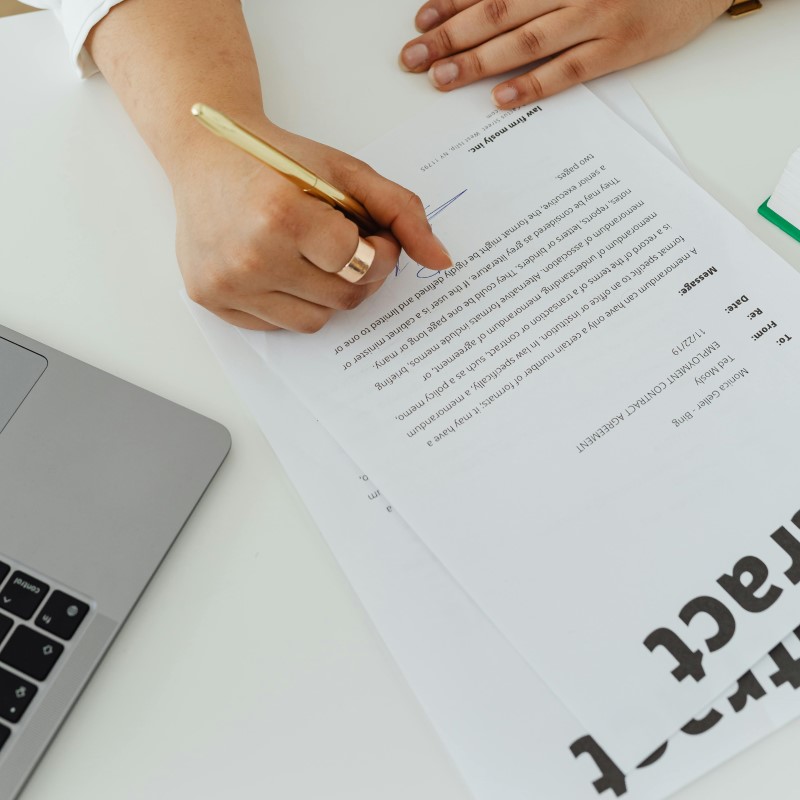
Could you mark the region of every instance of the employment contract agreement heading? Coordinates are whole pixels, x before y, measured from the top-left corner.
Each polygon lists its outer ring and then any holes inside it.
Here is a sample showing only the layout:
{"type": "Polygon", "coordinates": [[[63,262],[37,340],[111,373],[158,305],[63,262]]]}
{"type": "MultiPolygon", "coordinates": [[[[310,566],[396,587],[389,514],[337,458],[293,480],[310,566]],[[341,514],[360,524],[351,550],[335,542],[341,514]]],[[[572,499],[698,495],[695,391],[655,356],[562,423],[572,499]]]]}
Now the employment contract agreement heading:
{"type": "Polygon", "coordinates": [[[364,154],[378,169],[420,193],[435,230],[452,251],[455,266],[435,274],[403,257],[380,293],[315,336],[259,334],[252,337],[261,352],[358,463],[482,609],[624,770],[636,766],[796,626],[800,587],[800,471],[797,458],[800,277],[583,87],[515,112],[490,111],[481,88],[445,97],[427,117],[404,125],[364,154]]]}

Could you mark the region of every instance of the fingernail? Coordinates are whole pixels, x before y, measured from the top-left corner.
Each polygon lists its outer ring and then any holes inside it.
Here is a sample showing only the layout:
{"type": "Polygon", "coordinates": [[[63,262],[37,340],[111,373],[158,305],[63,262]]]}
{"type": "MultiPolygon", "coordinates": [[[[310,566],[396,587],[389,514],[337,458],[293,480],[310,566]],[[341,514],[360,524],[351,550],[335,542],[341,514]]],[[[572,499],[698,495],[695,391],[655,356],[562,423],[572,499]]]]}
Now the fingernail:
{"type": "Polygon", "coordinates": [[[449,63],[437,64],[430,69],[428,74],[431,81],[435,86],[444,86],[453,82],[458,76],[459,72],[459,68],[457,64],[453,62],[447,62],[449,63]]]}
{"type": "Polygon", "coordinates": [[[402,52],[401,59],[403,64],[409,69],[414,69],[426,63],[429,56],[427,46],[421,43],[416,43],[407,48],[402,52]]]}
{"type": "Polygon", "coordinates": [[[428,8],[421,11],[418,15],[416,20],[418,29],[424,32],[428,30],[438,23],[440,19],[439,13],[436,9],[428,8]]]}
{"type": "Polygon", "coordinates": [[[452,257],[447,249],[440,239],[434,234],[433,235],[435,240],[450,262],[451,267],[453,263],[452,257]]]}
{"type": "Polygon", "coordinates": [[[507,85],[495,89],[492,94],[494,101],[497,105],[503,105],[512,102],[518,98],[518,91],[512,86],[507,85]]]}

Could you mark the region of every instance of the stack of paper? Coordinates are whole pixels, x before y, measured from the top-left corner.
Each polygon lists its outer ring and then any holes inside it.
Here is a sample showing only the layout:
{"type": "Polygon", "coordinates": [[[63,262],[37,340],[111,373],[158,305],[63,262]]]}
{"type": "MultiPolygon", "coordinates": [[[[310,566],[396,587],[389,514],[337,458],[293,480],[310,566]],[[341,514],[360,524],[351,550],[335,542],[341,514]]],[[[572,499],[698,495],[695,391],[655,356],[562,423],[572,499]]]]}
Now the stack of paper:
{"type": "Polygon", "coordinates": [[[794,238],[800,240],[800,150],[797,150],[792,156],[773,194],[759,209],[760,213],[794,238]]]}
{"type": "MultiPolygon", "coordinates": [[[[447,273],[430,273],[403,257],[381,292],[313,337],[239,332],[196,307],[195,314],[257,418],[477,798],[662,798],[800,713],[796,594],[800,589],[800,470],[792,453],[800,382],[792,312],[800,296],[799,277],[590,92],[582,86],[532,107],[512,112],[489,111],[481,91],[462,90],[443,99],[439,115],[410,122],[362,154],[382,172],[416,190],[428,203],[431,221],[457,262],[447,273]]],[[[641,128],[642,107],[618,86],[615,103],[641,128]]]]}

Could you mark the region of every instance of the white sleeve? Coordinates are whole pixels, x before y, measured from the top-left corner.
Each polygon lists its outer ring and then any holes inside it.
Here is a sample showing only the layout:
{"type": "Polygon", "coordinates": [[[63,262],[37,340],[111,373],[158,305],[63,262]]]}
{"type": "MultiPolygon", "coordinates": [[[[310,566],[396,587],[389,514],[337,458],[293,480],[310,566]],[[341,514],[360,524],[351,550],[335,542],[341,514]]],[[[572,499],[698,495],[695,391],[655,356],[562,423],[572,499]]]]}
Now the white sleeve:
{"type": "Polygon", "coordinates": [[[94,62],[84,46],[85,41],[92,27],[107,14],[111,8],[123,0],[24,0],[29,5],[52,10],[61,21],[68,44],[70,58],[76,66],[81,77],[87,77],[98,71],[94,62]]]}

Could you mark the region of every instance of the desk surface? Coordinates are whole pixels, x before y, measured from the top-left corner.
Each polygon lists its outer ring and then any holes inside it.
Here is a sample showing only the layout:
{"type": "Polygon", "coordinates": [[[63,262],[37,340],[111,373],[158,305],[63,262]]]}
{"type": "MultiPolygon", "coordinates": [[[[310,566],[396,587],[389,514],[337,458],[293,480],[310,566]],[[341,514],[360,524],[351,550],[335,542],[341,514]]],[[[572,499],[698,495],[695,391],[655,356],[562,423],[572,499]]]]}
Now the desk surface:
{"type": "MultiPolygon", "coordinates": [[[[25,800],[241,797],[468,800],[468,792],[263,437],[226,380],[178,296],[180,281],[173,253],[174,216],[168,184],[101,78],[80,83],[69,69],[59,28],[49,15],[35,14],[0,21],[0,86],[14,124],[0,132],[0,258],[4,281],[0,305],[2,323],[222,421],[234,435],[231,455],[29,784],[25,800]]],[[[768,0],[764,11],[743,21],[720,20],[700,39],[676,54],[628,71],[631,80],[673,141],[695,179],[765,241],[800,269],[800,246],[756,215],[756,207],[769,194],[793,150],[800,146],[800,105],[796,101],[800,7],[794,0],[768,0]]],[[[376,14],[374,1],[348,0],[327,4],[299,1],[245,5],[254,30],[268,108],[279,124],[352,151],[436,98],[424,78],[403,75],[396,67],[396,50],[411,34],[416,0],[393,0],[376,14]],[[356,129],[345,112],[359,102],[371,111],[356,129]]],[[[800,778],[800,723],[793,724],[680,793],[677,800],[791,797],[800,778]]]]}

